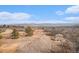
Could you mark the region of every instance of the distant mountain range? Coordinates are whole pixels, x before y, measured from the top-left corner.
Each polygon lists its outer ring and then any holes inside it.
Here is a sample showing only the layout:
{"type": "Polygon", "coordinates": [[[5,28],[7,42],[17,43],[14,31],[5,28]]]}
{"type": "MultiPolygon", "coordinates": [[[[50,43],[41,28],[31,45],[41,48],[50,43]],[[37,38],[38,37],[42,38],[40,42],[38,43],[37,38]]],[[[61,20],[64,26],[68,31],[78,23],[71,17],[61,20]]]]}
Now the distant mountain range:
{"type": "Polygon", "coordinates": [[[25,24],[13,24],[16,25],[24,25],[22,26],[26,25],[37,26],[71,26],[75,25],[79,26],[79,24],[77,23],[29,23],[25,24]]]}
{"type": "Polygon", "coordinates": [[[6,24],[4,25],[8,25],[21,26],[79,26],[79,24],[77,23],[37,23],[39,24],[35,23],[26,23],[28,24],[24,23],[26,24],[6,24]]]}

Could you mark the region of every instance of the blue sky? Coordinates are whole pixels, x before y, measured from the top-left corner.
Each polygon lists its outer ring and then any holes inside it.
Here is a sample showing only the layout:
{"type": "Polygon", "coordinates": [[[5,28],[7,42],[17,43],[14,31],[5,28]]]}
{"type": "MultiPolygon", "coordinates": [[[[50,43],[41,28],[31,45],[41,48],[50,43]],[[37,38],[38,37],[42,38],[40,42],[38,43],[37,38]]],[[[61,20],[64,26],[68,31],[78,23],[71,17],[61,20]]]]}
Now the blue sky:
{"type": "Polygon", "coordinates": [[[0,24],[7,24],[22,23],[78,23],[79,21],[79,6],[67,5],[0,5],[0,24]]]}

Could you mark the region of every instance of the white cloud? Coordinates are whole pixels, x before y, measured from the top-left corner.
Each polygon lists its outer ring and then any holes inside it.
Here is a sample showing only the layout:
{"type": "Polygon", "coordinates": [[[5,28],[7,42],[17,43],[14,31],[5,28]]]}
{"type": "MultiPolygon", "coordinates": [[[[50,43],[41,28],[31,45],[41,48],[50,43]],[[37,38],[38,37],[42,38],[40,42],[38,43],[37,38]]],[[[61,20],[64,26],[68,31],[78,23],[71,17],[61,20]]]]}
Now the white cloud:
{"type": "Polygon", "coordinates": [[[64,19],[70,22],[78,23],[79,21],[79,17],[67,17],[64,19]]]}
{"type": "Polygon", "coordinates": [[[65,13],[62,11],[57,11],[56,14],[59,15],[63,15],[65,13]]]}
{"type": "Polygon", "coordinates": [[[79,6],[72,6],[68,8],[64,11],[66,12],[64,13],[73,14],[79,13],[79,6]]]}
{"type": "Polygon", "coordinates": [[[65,19],[70,20],[79,20],[79,17],[68,17],[65,19]]]}
{"type": "Polygon", "coordinates": [[[30,18],[31,18],[32,15],[31,15],[27,13],[16,13],[4,12],[0,12],[0,20],[26,20],[30,18]]]}
{"type": "MultiPolygon", "coordinates": [[[[79,6],[72,6],[68,8],[64,11],[65,13],[66,14],[71,14],[76,15],[74,14],[79,14],[79,6]]],[[[70,17],[66,17],[65,20],[69,22],[78,23],[79,23],[79,16],[72,16],[70,17]]]]}
{"type": "Polygon", "coordinates": [[[72,6],[67,8],[66,10],[62,11],[57,11],[56,14],[58,15],[69,14],[78,14],[79,12],[79,5],[75,6],[72,6]]]}

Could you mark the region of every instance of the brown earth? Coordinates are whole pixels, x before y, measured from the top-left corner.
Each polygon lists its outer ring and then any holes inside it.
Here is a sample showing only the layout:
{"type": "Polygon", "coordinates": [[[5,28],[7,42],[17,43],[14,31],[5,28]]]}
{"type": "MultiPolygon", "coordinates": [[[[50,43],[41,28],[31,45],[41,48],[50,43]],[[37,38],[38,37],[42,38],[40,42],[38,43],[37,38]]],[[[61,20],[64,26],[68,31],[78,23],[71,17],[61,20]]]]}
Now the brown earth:
{"type": "MultiPolygon", "coordinates": [[[[4,38],[0,40],[1,43],[0,48],[0,52],[5,53],[11,53],[16,52],[20,53],[20,52],[24,53],[28,52],[26,53],[34,53],[32,52],[37,53],[43,52],[42,53],[57,52],[73,52],[74,50],[72,42],[71,42],[66,39],[65,40],[61,34],[59,34],[52,38],[55,40],[51,40],[51,37],[46,35],[44,31],[45,30],[37,29],[35,30],[34,31],[33,36],[29,36],[25,37],[22,36],[26,34],[23,32],[19,32],[20,34],[20,38],[16,39],[9,39],[11,38],[7,39],[4,38]],[[62,49],[62,43],[64,47],[62,49]]],[[[11,34],[12,30],[11,29],[7,29],[4,33],[1,33],[6,36],[7,34],[9,36],[11,34]]]]}
{"type": "MultiPolygon", "coordinates": [[[[44,30],[35,30],[34,33],[35,34],[31,37],[21,37],[17,39],[1,39],[0,41],[4,43],[0,46],[0,52],[50,52],[51,46],[51,42],[50,44],[51,40],[50,37],[45,35],[43,31],[44,30]]],[[[10,35],[11,30],[7,29],[9,30],[7,30],[3,33],[1,34],[5,34],[6,36],[6,34],[9,35],[10,35]]],[[[20,31],[20,33],[21,33],[21,32],[20,31]]]]}

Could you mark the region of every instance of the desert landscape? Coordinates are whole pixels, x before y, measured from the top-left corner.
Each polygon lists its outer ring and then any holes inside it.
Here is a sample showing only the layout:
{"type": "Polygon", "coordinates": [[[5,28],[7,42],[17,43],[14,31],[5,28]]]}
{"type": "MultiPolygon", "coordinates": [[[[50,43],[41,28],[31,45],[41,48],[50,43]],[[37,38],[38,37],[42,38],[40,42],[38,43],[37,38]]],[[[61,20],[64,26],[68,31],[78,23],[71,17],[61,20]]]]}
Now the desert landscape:
{"type": "Polygon", "coordinates": [[[38,23],[38,26],[33,26],[33,23],[32,26],[28,26],[26,25],[22,26],[16,25],[1,25],[0,28],[0,53],[78,53],[79,51],[79,43],[78,45],[79,41],[79,26],[40,26],[38,23]]]}
{"type": "Polygon", "coordinates": [[[0,8],[0,53],[79,53],[79,6],[77,5],[1,5],[0,8]]]}

